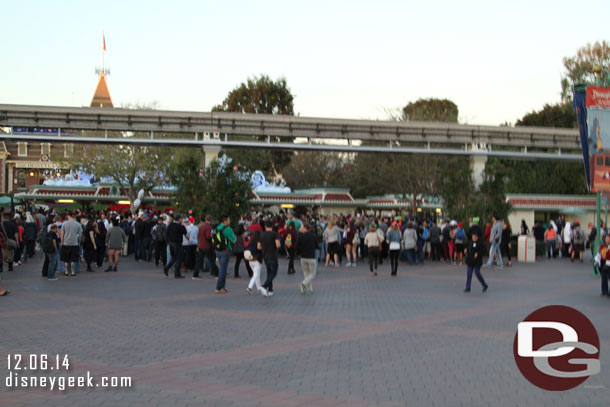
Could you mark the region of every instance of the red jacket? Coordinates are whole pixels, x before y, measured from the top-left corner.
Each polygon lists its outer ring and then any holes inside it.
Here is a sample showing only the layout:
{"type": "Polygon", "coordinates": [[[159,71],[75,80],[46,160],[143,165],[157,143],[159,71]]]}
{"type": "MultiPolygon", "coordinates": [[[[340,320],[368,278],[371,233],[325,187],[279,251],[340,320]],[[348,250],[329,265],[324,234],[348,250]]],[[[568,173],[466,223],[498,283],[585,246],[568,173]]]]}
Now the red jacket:
{"type": "Polygon", "coordinates": [[[197,248],[202,250],[206,250],[211,248],[210,244],[212,236],[212,230],[211,225],[207,223],[204,223],[199,226],[198,231],[198,243],[197,248]]]}

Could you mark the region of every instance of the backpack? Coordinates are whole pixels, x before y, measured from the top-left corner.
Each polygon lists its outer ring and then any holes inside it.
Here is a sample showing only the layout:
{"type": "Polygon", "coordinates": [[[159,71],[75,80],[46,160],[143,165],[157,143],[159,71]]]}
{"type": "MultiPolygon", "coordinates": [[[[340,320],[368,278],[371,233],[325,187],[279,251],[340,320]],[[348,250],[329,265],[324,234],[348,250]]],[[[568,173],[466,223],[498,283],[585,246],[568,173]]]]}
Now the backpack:
{"type": "Polygon", "coordinates": [[[464,230],[461,228],[460,227],[457,231],[456,235],[456,239],[459,240],[463,241],[467,238],[466,237],[464,230]]]}
{"type": "Polygon", "coordinates": [[[213,246],[215,250],[222,251],[226,250],[229,244],[228,240],[224,234],[223,232],[224,230],[224,225],[220,224],[218,227],[214,229],[212,237],[212,246],[213,246]],[[223,226],[222,228],[220,227],[223,226]]]}
{"type": "Polygon", "coordinates": [[[55,247],[53,243],[53,239],[51,236],[51,232],[47,232],[42,236],[40,244],[42,249],[44,253],[52,253],[55,251],[55,247]]]}
{"type": "Polygon", "coordinates": [[[352,241],[352,245],[357,246],[359,246],[361,242],[359,232],[357,228],[356,230],[352,241]]]}
{"type": "Polygon", "coordinates": [[[289,248],[292,247],[292,238],[290,233],[288,233],[285,239],[285,246],[289,248]]]}
{"type": "Polygon", "coordinates": [[[430,239],[430,232],[428,227],[426,227],[423,232],[422,234],[422,238],[425,242],[426,241],[430,239]]]}

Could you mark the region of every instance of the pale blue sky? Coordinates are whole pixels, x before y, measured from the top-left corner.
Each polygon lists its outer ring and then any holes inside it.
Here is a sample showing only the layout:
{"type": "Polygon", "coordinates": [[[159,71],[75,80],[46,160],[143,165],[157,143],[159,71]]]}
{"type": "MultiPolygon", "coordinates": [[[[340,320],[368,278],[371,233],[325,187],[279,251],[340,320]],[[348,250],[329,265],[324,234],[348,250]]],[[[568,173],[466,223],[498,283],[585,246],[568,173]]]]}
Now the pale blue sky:
{"type": "Polygon", "coordinates": [[[137,1],[2,1],[0,20],[0,103],[89,106],[96,84],[94,69],[101,64],[102,30],[107,38],[106,66],[112,70],[107,82],[115,105],[158,101],[161,109],[207,111],[224,99],[228,92],[248,77],[264,73],[274,78],[285,76],[295,97],[295,113],[305,116],[384,119],[384,108],[400,107],[421,97],[451,98],[460,107],[460,120],[474,124],[497,124],[511,122],[546,103],[559,101],[562,57],[573,55],[581,45],[609,38],[610,1],[588,1],[585,8],[573,1],[339,1],[137,1]]]}

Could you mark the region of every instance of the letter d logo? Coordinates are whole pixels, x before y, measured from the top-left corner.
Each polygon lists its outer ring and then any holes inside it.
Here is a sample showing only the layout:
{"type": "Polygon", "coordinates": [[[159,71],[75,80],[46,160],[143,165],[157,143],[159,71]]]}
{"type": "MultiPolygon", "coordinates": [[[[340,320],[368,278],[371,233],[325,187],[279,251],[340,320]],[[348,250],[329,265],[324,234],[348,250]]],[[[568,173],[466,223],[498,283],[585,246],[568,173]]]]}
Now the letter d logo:
{"type": "Polygon", "coordinates": [[[587,317],[575,309],[564,306],[553,305],[541,308],[528,315],[523,322],[519,323],[515,336],[513,346],[514,357],[519,369],[526,379],[536,386],[546,390],[559,391],[571,389],[583,383],[590,375],[599,373],[600,369],[599,360],[600,344],[598,335],[594,327],[587,317]]]}

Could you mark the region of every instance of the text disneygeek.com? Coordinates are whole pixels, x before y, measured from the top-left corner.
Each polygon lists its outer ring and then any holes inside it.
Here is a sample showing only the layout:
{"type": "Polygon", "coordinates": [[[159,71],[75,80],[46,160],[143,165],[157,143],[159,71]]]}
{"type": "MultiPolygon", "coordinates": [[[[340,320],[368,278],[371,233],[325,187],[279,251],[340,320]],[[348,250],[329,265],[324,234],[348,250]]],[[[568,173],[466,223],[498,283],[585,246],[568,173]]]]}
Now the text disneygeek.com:
{"type": "Polygon", "coordinates": [[[4,383],[7,388],[45,388],[52,391],[54,390],[63,391],[67,389],[84,388],[129,388],[133,385],[131,377],[125,376],[109,376],[95,377],[88,371],[82,375],[54,375],[44,376],[46,372],[59,374],[70,370],[70,361],[68,355],[26,354],[15,353],[7,356],[8,375],[4,383]]]}

